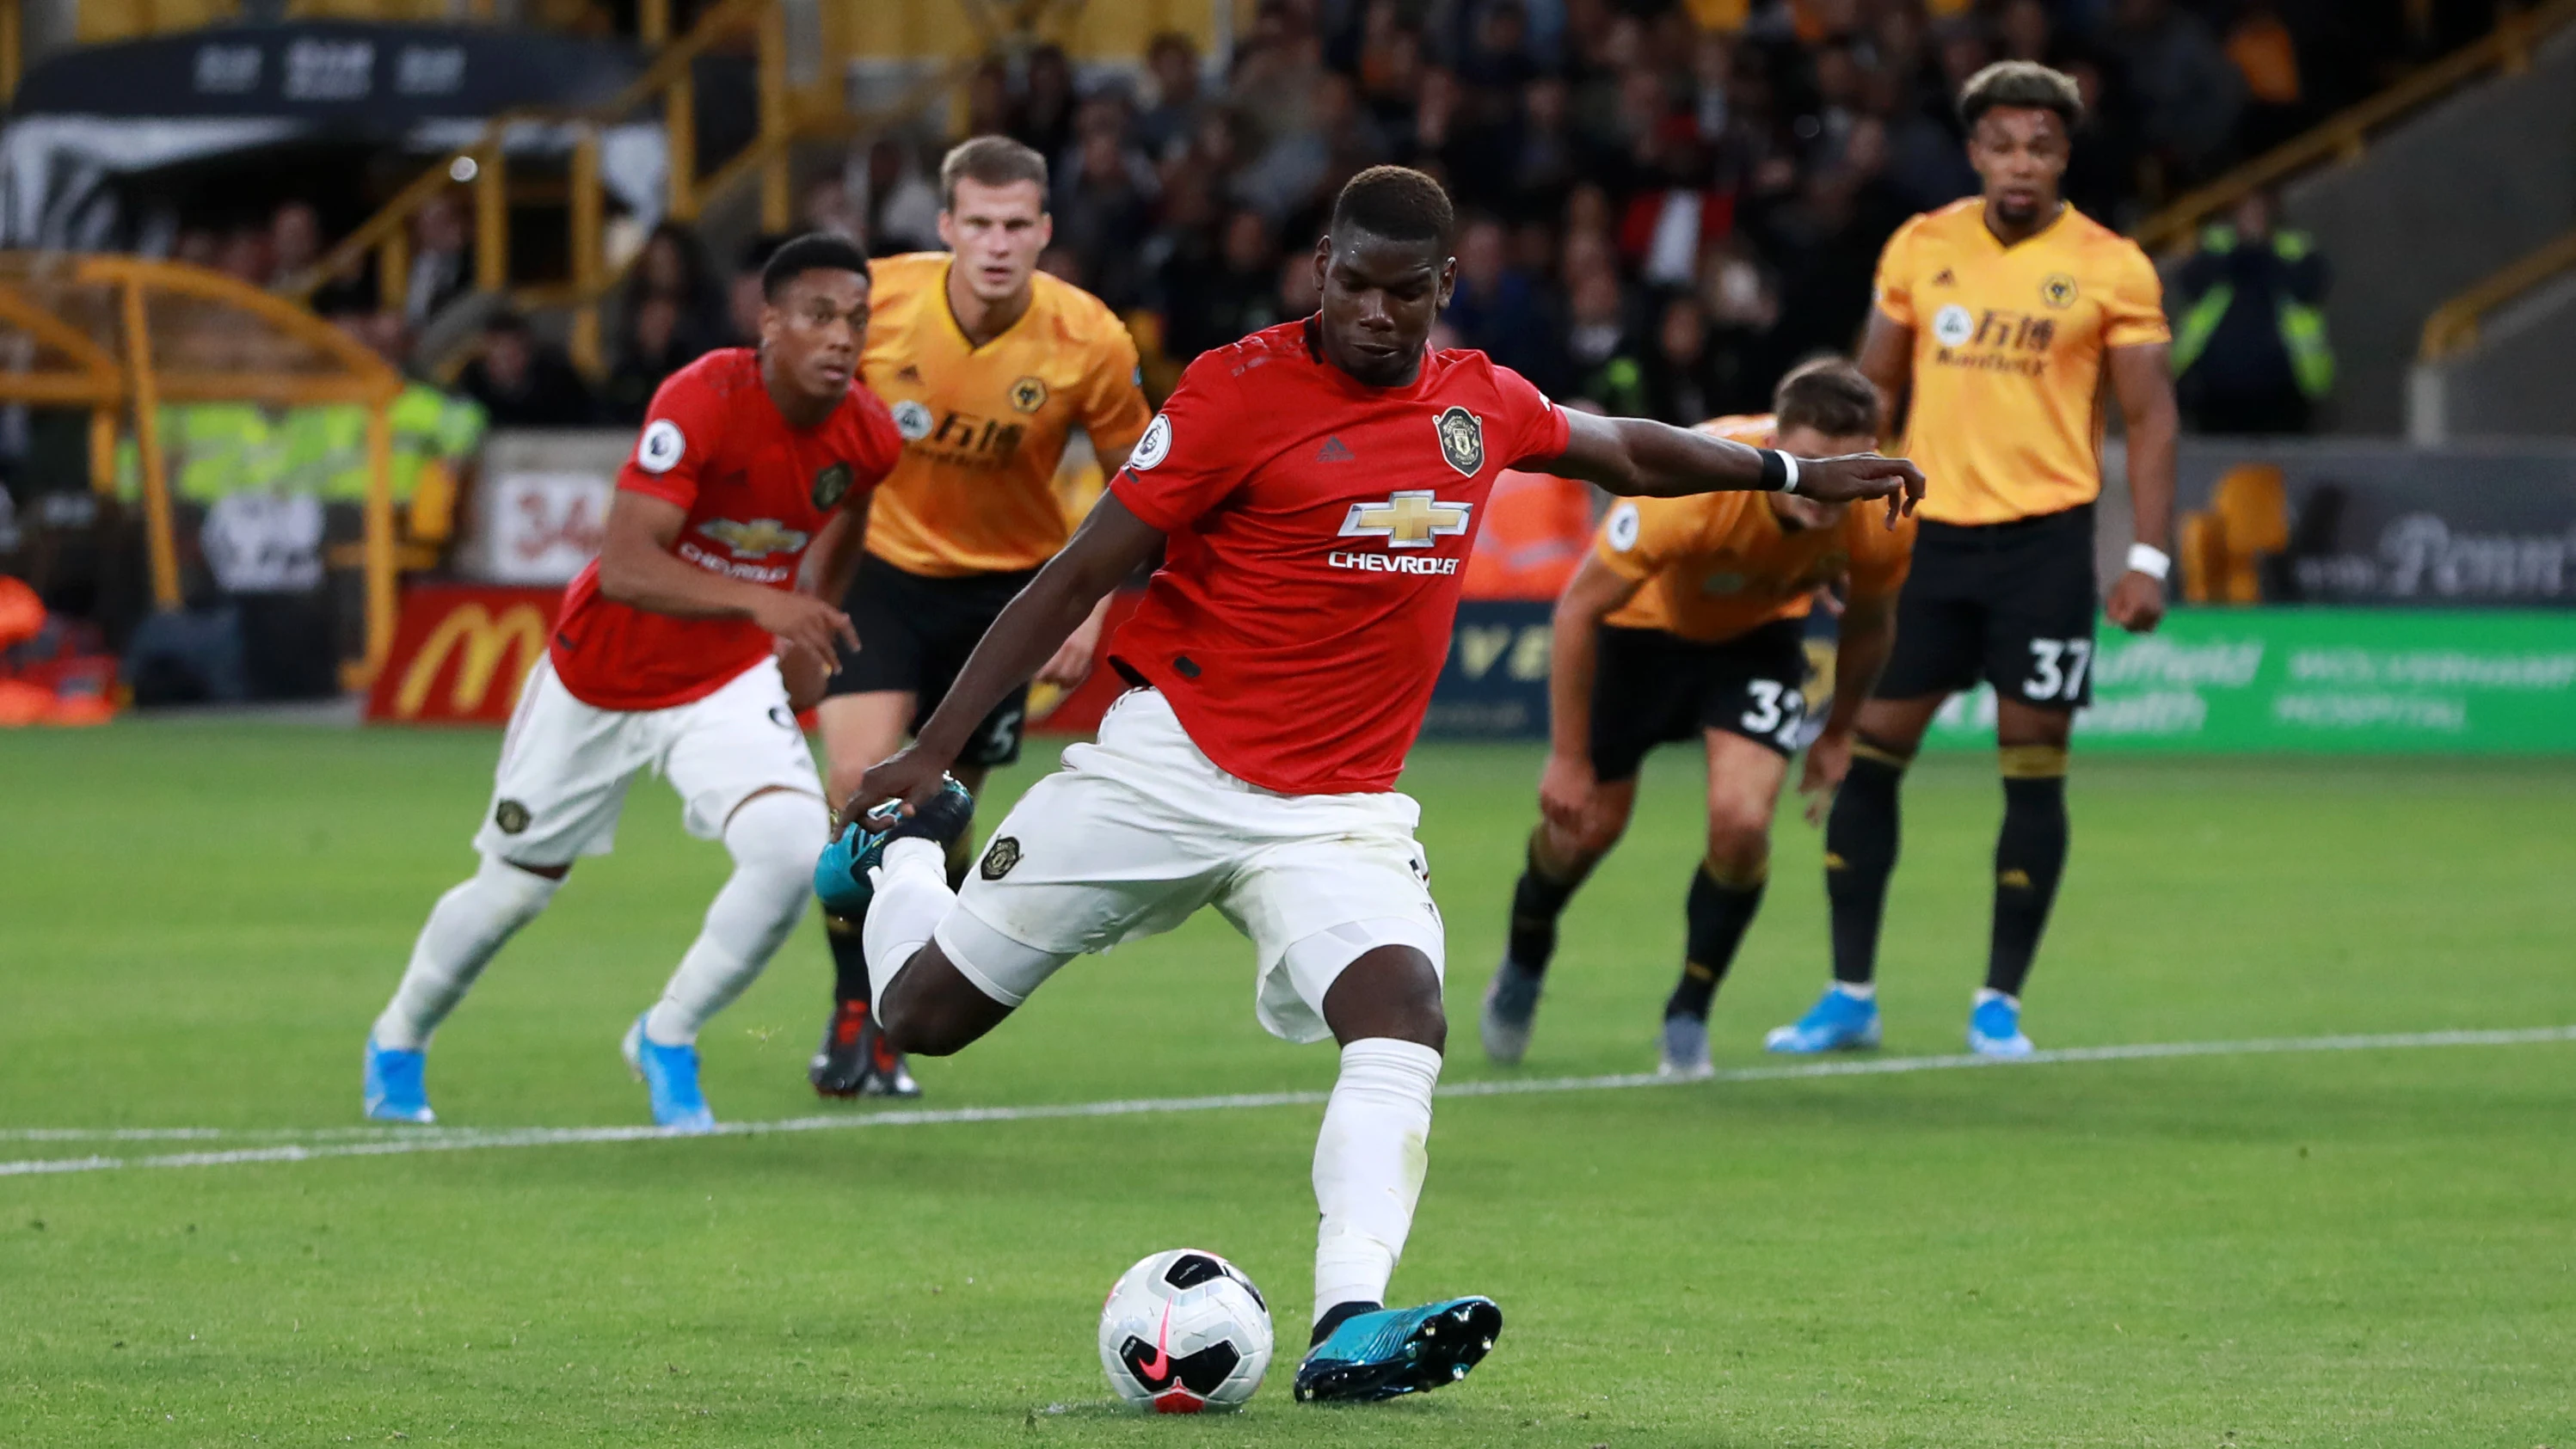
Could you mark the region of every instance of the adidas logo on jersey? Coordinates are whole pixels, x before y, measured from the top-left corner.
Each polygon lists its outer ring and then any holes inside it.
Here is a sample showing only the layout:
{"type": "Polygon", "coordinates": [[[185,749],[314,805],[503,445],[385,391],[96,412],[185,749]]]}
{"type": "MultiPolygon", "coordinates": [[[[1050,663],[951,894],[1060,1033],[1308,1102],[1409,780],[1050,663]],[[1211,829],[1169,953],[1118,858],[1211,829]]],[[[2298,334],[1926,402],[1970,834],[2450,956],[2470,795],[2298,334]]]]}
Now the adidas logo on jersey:
{"type": "Polygon", "coordinates": [[[923,381],[923,377],[918,367],[913,364],[907,363],[898,368],[896,375],[897,381],[918,384],[923,381]]]}
{"type": "Polygon", "coordinates": [[[1951,287],[1956,285],[1953,271],[1948,268],[1944,268],[1935,274],[1931,281],[1931,285],[1939,287],[1951,287]]]}
{"type": "Polygon", "coordinates": [[[1327,438],[1315,455],[1315,461],[1327,463],[1346,462],[1355,461],[1355,453],[1344,444],[1336,434],[1327,438]]]}

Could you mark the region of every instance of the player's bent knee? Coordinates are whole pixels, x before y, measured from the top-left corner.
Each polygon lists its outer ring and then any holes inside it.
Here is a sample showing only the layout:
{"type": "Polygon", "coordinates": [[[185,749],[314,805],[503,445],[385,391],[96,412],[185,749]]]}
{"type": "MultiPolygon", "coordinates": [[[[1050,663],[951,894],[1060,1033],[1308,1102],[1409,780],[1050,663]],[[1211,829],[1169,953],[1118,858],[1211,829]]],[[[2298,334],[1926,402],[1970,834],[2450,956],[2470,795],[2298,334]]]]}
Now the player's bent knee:
{"type": "Polygon", "coordinates": [[[989,1032],[1015,1008],[988,995],[957,969],[936,943],[926,944],[898,969],[880,992],[876,1008],[879,1022],[890,1043],[900,1051],[936,1058],[954,1054],[989,1032]]]}
{"type": "Polygon", "coordinates": [[[1721,796],[1710,800],[1707,831],[1711,856],[1766,855],[1774,810],[1771,798],[1729,798],[1721,796]]]}
{"type": "Polygon", "coordinates": [[[1339,1044],[1370,1038],[1387,1038],[1412,1042],[1445,1052],[1446,1023],[1440,974],[1428,956],[1414,946],[1385,945],[1366,952],[1348,963],[1324,997],[1322,1015],[1339,1044]]]}

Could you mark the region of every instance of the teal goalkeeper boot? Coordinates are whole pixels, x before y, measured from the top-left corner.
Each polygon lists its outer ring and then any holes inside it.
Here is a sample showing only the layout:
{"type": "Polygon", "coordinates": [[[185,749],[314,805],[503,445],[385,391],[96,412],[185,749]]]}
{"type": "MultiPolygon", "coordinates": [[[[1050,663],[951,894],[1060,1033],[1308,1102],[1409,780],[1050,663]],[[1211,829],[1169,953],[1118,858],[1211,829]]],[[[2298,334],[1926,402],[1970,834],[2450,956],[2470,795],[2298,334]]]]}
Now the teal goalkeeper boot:
{"type": "Polygon", "coordinates": [[[1309,1352],[1297,1371],[1293,1393],[1298,1402],[1371,1402],[1433,1389],[1461,1379],[1491,1351],[1503,1325],[1499,1306],[1481,1296],[1467,1296],[1409,1309],[1364,1311],[1345,1320],[1309,1352]]]}

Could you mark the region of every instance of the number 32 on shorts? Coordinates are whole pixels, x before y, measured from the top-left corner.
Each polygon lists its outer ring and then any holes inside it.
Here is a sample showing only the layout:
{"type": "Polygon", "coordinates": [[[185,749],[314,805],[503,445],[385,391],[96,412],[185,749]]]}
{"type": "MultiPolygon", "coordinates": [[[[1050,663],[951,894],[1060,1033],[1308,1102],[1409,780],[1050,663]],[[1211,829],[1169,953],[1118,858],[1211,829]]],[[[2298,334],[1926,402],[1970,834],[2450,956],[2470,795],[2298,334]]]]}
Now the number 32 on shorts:
{"type": "Polygon", "coordinates": [[[1746,683],[1755,706],[1744,714],[1740,726],[1752,736],[1771,736],[1785,749],[1795,749],[1805,706],[1804,695],[1796,687],[1772,680],[1754,679],[1746,683]]]}
{"type": "Polygon", "coordinates": [[[2033,673],[2021,688],[2026,697],[2034,701],[2073,700],[2079,699],[2094,647],[2093,641],[2085,639],[2052,639],[2036,638],[2028,641],[2033,658],[2033,673]]]}

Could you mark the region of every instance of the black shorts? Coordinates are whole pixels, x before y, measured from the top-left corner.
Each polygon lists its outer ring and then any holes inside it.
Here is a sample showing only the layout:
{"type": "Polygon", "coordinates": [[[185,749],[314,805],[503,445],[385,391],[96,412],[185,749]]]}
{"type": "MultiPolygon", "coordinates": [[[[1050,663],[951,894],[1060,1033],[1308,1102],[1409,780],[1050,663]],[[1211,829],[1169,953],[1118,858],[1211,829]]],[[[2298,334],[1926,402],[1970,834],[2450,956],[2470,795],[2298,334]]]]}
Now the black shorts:
{"type": "Polygon", "coordinates": [[[2001,697],[2044,708],[2074,709],[2089,703],[2098,601],[2093,505],[1994,525],[1962,526],[1923,521],[1914,544],[1911,571],[1899,597],[1896,641],[1874,697],[1895,700],[1956,693],[1990,681],[2001,697]]]}
{"type": "Polygon", "coordinates": [[[1658,745],[1698,738],[1705,729],[1721,730],[1748,738],[1786,757],[1796,750],[1806,707],[1802,687],[1808,672],[1804,619],[1778,620],[1721,643],[1699,643],[1661,631],[1602,625],[1592,700],[1591,759],[1597,780],[1614,783],[1634,778],[1645,755],[1658,745]]]}
{"type": "MultiPolygon", "coordinates": [[[[914,575],[871,555],[865,555],[844,605],[864,646],[856,652],[842,649],[840,670],[827,685],[827,697],[884,692],[910,692],[917,698],[909,730],[916,734],[960,673],[969,655],[999,613],[1033,576],[1033,572],[993,573],[943,578],[914,575]]],[[[1020,751],[1028,690],[1024,684],[1003,700],[980,725],[956,763],[989,768],[1016,762],[1020,751]]]]}

